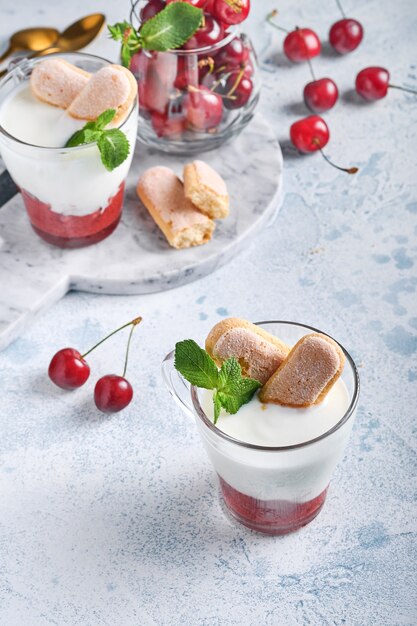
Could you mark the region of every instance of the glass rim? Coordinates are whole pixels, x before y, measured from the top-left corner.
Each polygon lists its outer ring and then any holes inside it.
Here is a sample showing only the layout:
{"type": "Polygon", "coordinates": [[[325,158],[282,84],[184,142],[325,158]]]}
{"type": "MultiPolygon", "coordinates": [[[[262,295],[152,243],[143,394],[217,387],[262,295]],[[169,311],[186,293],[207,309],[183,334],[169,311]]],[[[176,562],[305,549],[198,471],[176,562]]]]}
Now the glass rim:
{"type": "MultiPolygon", "coordinates": [[[[212,45],[202,47],[189,50],[174,49],[161,52],[157,52],[157,54],[170,54],[178,56],[188,56],[194,54],[207,54],[212,51],[216,51],[229,43],[239,34],[240,30],[238,25],[230,26],[230,31],[219,41],[212,45]]],[[[142,23],[139,17],[135,12],[137,7],[143,0],[137,0],[135,1],[131,0],[130,21],[132,25],[133,21],[133,17],[135,17],[139,24],[139,29],[142,23]]],[[[148,52],[152,53],[153,52],[144,50],[144,52],[148,52]]]]}
{"type": "Polygon", "coordinates": [[[198,396],[198,390],[196,386],[191,385],[191,397],[194,409],[200,419],[207,428],[215,435],[231,443],[247,449],[269,452],[285,452],[293,450],[301,449],[323,440],[338,430],[350,419],[354,412],[358,402],[360,387],[360,379],[358,370],[353,359],[347,350],[336,340],[330,335],[316,328],[302,323],[285,320],[268,320],[254,323],[259,326],[271,324],[285,324],[291,326],[298,326],[327,336],[337,343],[342,350],[352,370],[354,381],[354,387],[351,400],[347,409],[339,421],[328,430],[317,437],[300,443],[284,446],[263,446],[242,441],[231,436],[225,433],[215,426],[212,421],[208,418],[201,406],[198,396]]]}
{"type": "MultiPolygon", "coordinates": [[[[88,59],[103,61],[111,65],[112,61],[98,55],[80,52],[59,52],[51,53],[42,57],[35,57],[31,59],[23,58],[10,69],[0,81],[0,90],[13,76],[20,69],[22,65],[28,63],[32,66],[46,58],[53,57],[78,56],[88,59]]],[[[0,135],[6,136],[6,139],[21,145],[43,151],[45,153],[54,153],[58,152],[62,154],[68,152],[74,153],[76,150],[80,151],[88,149],[97,144],[97,142],[93,142],[73,147],[55,147],[41,146],[21,140],[11,134],[0,124],[0,135]]],[[[129,120],[136,108],[138,97],[136,94],[131,110],[128,115],[121,125],[116,128],[122,129],[129,120]]]]}

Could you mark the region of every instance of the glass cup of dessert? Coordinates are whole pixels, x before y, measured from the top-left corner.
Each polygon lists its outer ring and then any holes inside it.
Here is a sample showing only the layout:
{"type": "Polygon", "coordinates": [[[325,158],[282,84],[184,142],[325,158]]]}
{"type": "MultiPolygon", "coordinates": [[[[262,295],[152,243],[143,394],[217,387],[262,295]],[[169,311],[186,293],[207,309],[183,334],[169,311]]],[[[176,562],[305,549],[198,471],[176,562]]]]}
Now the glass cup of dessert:
{"type": "MultiPolygon", "coordinates": [[[[182,48],[164,52],[141,50],[131,58],[130,68],[138,81],[140,123],[138,127],[138,138],[142,143],[162,151],[178,154],[190,154],[215,149],[241,132],[252,118],[259,99],[261,83],[260,70],[253,45],[247,34],[241,33],[238,26],[224,27],[209,14],[205,14],[204,24],[182,48]]],[[[132,23],[141,24],[140,16],[147,4],[146,0],[134,3],[130,18],[132,23]]]]}
{"type": "Polygon", "coordinates": [[[21,192],[32,227],[41,238],[50,243],[63,248],[76,248],[99,242],[112,233],[120,221],[123,202],[125,180],[133,157],[137,131],[137,96],[117,127],[126,135],[130,145],[129,155],[123,163],[110,172],[103,166],[97,144],[93,143],[68,148],[64,147],[71,136],[85,125],[87,119],[75,119],[64,109],[41,100],[34,95],[30,85],[30,77],[34,69],[46,59],[60,59],[76,67],[86,76],[92,75],[112,63],[99,57],[81,53],[58,53],[29,60],[25,59],[12,68],[0,83],[0,153],[11,176],[21,192]]]}
{"type": "MultiPolygon", "coordinates": [[[[305,408],[295,408],[273,404],[262,404],[256,395],[235,414],[231,415],[222,412],[216,426],[213,422],[212,391],[198,389],[187,382],[174,367],[174,352],[169,353],[163,362],[163,376],[168,389],[182,409],[195,419],[203,443],[219,479],[221,498],[227,513],[234,519],[253,530],[272,535],[281,535],[295,531],[312,521],[324,505],[332,473],[342,457],[350,435],[359,394],[359,376],[354,361],[343,347],[339,346],[343,350],[346,360],[343,372],[322,403],[305,408]]],[[[320,331],[305,325],[283,321],[260,322],[260,327],[293,347],[305,334],[320,331]]]]}

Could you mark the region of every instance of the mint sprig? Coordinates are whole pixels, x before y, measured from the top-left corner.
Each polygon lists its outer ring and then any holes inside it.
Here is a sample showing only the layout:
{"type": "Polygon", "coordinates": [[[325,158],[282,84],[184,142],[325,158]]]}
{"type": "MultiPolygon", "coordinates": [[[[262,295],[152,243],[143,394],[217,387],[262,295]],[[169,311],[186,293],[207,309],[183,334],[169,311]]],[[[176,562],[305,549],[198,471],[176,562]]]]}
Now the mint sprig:
{"type": "Polygon", "coordinates": [[[121,42],[121,54],[122,64],[128,68],[132,57],[140,48],[157,51],[165,51],[178,48],[188,41],[200,26],[203,16],[203,11],[185,2],[175,2],[168,5],[153,17],[142,24],[139,32],[127,21],[120,22],[108,27],[112,39],[121,42]]]}
{"type": "Polygon", "coordinates": [[[232,357],[226,360],[219,371],[214,361],[206,351],[199,347],[195,341],[189,339],[177,343],[175,349],[175,358],[174,365],[184,378],[194,386],[214,390],[213,398],[214,408],[214,425],[218,420],[222,407],[229,413],[235,414],[242,406],[250,401],[256,391],[262,384],[258,381],[251,378],[243,377],[241,367],[236,358],[232,357]]]}
{"type": "Polygon", "coordinates": [[[100,152],[101,160],[107,170],[112,171],[124,162],[128,156],[130,149],[129,141],[126,136],[121,130],[116,128],[108,129],[105,128],[114,118],[116,114],[116,109],[107,109],[98,116],[96,120],[87,122],[82,129],[75,132],[66,143],[65,147],[75,147],[81,145],[97,142],[97,146],[100,152]]]}

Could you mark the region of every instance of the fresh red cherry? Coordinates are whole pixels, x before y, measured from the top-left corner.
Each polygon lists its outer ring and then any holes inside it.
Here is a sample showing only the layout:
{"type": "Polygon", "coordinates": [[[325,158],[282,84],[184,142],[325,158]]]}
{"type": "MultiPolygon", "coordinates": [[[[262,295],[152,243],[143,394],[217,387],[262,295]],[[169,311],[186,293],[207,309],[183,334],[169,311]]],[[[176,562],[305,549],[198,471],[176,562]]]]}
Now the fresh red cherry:
{"type": "Polygon", "coordinates": [[[312,30],[308,28],[298,28],[293,31],[289,32],[285,38],[283,46],[285,55],[293,62],[301,62],[306,61],[320,54],[321,48],[321,43],[316,33],[312,30]]]}
{"type": "Polygon", "coordinates": [[[129,405],[133,397],[133,390],[131,385],[124,377],[116,375],[105,375],[97,381],[94,391],[94,398],[97,408],[104,413],[111,413],[121,411],[129,405]]]}
{"type": "Polygon", "coordinates": [[[179,138],[186,129],[186,121],[184,116],[180,115],[176,115],[171,117],[166,113],[151,112],[151,123],[158,137],[175,138],[179,138]]]}
{"type": "Polygon", "coordinates": [[[368,67],[359,72],[356,78],[355,85],[357,93],[365,99],[368,100],[375,100],[384,98],[387,94],[389,83],[390,74],[385,68],[379,67],[368,67]]]}
{"type": "Polygon", "coordinates": [[[207,0],[166,0],[166,4],[170,4],[176,2],[182,1],[187,3],[197,8],[204,8],[207,2],[207,0]]]}
{"type": "Polygon", "coordinates": [[[307,153],[319,151],[324,159],[333,167],[350,174],[354,174],[358,172],[358,167],[344,168],[335,164],[327,157],[323,151],[329,140],[330,134],[327,124],[320,116],[313,115],[301,119],[291,125],[290,130],[290,137],[293,144],[300,152],[307,153]]]}
{"type": "Polygon", "coordinates": [[[299,120],[291,125],[290,130],[290,137],[293,144],[298,150],[304,153],[314,152],[322,148],[328,143],[330,135],[326,122],[320,117],[316,115],[313,115],[299,120]]]}
{"type": "Polygon", "coordinates": [[[316,113],[320,113],[328,110],[332,108],[336,102],[339,94],[337,86],[333,80],[329,78],[322,78],[308,83],[304,88],[303,94],[305,103],[310,110],[316,113]]]}
{"type": "Polygon", "coordinates": [[[212,7],[213,15],[222,23],[226,25],[234,25],[239,24],[247,18],[250,10],[250,0],[215,0],[212,7]]]}
{"type": "Polygon", "coordinates": [[[248,61],[250,52],[249,47],[245,45],[239,37],[236,37],[220,50],[220,51],[216,56],[216,66],[228,66],[245,65],[248,61]]]}
{"type": "Polygon", "coordinates": [[[50,363],[48,371],[49,378],[58,386],[67,390],[72,390],[80,387],[88,380],[90,373],[90,368],[88,364],[84,359],[80,352],[72,348],[65,348],[57,352],[53,357],[50,363]]]}
{"type": "Polygon", "coordinates": [[[184,106],[186,113],[187,122],[195,129],[200,130],[213,130],[218,127],[222,120],[223,112],[223,104],[221,96],[211,91],[203,85],[199,85],[197,88],[190,90],[184,100],[184,106]]]}
{"type": "Polygon", "coordinates": [[[362,41],[364,33],[362,25],[357,20],[349,18],[343,18],[332,25],[329,32],[329,41],[333,48],[340,54],[346,54],[356,49],[362,41]]]}
{"type": "Polygon", "coordinates": [[[224,30],[220,23],[210,15],[206,14],[204,16],[204,25],[196,31],[192,37],[184,44],[183,49],[188,50],[193,50],[210,46],[212,46],[220,41],[224,38],[224,30]]]}
{"type": "Polygon", "coordinates": [[[253,84],[250,78],[245,77],[244,75],[238,72],[233,72],[226,82],[225,90],[227,95],[224,99],[224,106],[230,110],[237,109],[243,107],[249,100],[253,90],[253,84]]]}
{"type": "Polygon", "coordinates": [[[390,76],[389,71],[381,67],[368,67],[359,72],[356,78],[355,84],[357,93],[367,100],[375,100],[384,98],[387,94],[388,89],[396,89],[416,95],[417,91],[413,89],[402,86],[390,84],[389,82],[390,76]]]}
{"type": "Polygon", "coordinates": [[[141,10],[139,15],[140,19],[143,23],[147,21],[153,17],[158,13],[163,10],[165,6],[165,2],[162,0],[150,0],[144,6],[141,10]]]}

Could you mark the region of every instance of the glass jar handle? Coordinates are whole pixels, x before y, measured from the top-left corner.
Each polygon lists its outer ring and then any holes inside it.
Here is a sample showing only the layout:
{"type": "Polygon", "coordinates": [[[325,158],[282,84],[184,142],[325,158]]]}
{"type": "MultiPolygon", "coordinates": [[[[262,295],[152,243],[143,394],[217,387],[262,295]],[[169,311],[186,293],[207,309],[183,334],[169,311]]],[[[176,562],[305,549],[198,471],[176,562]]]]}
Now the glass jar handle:
{"type": "Polygon", "coordinates": [[[174,366],[174,351],[172,351],[164,358],[162,365],[162,373],[164,381],[170,393],[179,407],[189,416],[194,417],[191,401],[191,395],[190,390],[191,386],[179,373],[174,366]]]}

